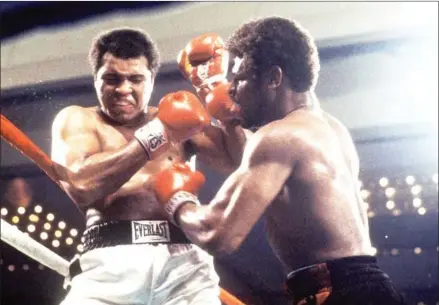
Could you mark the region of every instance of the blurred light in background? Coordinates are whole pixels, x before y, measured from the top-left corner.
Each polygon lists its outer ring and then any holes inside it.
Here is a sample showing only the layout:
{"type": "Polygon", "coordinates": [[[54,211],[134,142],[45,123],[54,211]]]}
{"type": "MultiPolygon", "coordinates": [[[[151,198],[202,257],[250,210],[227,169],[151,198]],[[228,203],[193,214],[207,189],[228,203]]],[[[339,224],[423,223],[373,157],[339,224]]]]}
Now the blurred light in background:
{"type": "Polygon", "coordinates": [[[360,193],[363,200],[365,200],[370,196],[370,192],[367,190],[366,189],[362,189],[360,193]]]}
{"type": "Polygon", "coordinates": [[[426,208],[422,207],[421,206],[418,210],[418,214],[421,215],[427,214],[425,213],[427,212],[426,208]]]}
{"type": "Polygon", "coordinates": [[[392,215],[396,216],[400,216],[402,213],[402,211],[398,209],[394,209],[393,211],[392,209],[392,215]]]}
{"type": "Polygon", "coordinates": [[[384,177],[382,177],[379,181],[380,186],[382,187],[386,187],[389,183],[389,182],[388,178],[384,177]]]}
{"type": "Polygon", "coordinates": [[[386,202],[386,208],[390,210],[394,209],[395,205],[395,202],[391,200],[390,200],[386,202]]]}
{"type": "Polygon", "coordinates": [[[56,230],[54,234],[56,236],[54,237],[60,238],[62,236],[62,232],[60,230],[56,230]]]}
{"type": "Polygon", "coordinates": [[[411,193],[414,195],[418,195],[422,190],[422,186],[418,184],[416,185],[414,185],[411,189],[411,193]]]}
{"type": "Polygon", "coordinates": [[[420,207],[422,204],[422,200],[419,198],[414,198],[413,201],[413,206],[416,208],[420,207]]]}
{"type": "Polygon", "coordinates": [[[64,221],[60,221],[58,225],[59,228],[61,229],[65,229],[66,225],[64,221]]]}
{"type": "Polygon", "coordinates": [[[37,215],[33,214],[32,213],[29,217],[29,220],[32,222],[37,222],[39,221],[39,217],[37,215]]]}
{"type": "Polygon", "coordinates": [[[81,253],[82,251],[83,253],[83,245],[82,244],[78,244],[77,249],[77,251],[81,253]]]}
{"type": "Polygon", "coordinates": [[[415,181],[415,178],[414,177],[410,175],[411,176],[407,176],[405,179],[406,183],[409,185],[413,185],[415,181]]]}
{"type": "Polygon", "coordinates": [[[399,254],[399,250],[395,248],[394,248],[392,249],[391,249],[390,253],[395,256],[399,254]]]}
{"type": "Polygon", "coordinates": [[[37,205],[34,207],[34,211],[37,213],[41,213],[42,211],[42,207],[39,205],[37,205]]]}
{"type": "Polygon", "coordinates": [[[78,231],[75,229],[71,229],[70,231],[70,235],[74,237],[76,237],[78,235],[78,231]]]}
{"type": "Polygon", "coordinates": [[[35,231],[35,226],[33,224],[29,224],[31,225],[28,225],[27,230],[32,233],[33,232],[35,231]]]}
{"type": "Polygon", "coordinates": [[[416,247],[414,250],[414,252],[417,256],[418,255],[422,253],[422,249],[420,247],[416,247]]]}
{"type": "Polygon", "coordinates": [[[391,187],[389,187],[385,189],[385,193],[388,198],[392,198],[395,194],[396,192],[395,188],[391,187]]]}

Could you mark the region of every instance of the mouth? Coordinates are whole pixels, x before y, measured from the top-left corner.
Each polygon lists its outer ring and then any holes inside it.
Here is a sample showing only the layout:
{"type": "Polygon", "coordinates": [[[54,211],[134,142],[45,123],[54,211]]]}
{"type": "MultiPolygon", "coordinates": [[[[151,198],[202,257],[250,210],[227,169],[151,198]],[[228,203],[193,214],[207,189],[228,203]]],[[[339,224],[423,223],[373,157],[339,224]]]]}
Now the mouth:
{"type": "Polygon", "coordinates": [[[120,101],[116,101],[111,104],[112,106],[112,107],[116,108],[120,108],[124,109],[133,108],[134,106],[132,102],[127,101],[123,101],[119,100],[120,101]]]}

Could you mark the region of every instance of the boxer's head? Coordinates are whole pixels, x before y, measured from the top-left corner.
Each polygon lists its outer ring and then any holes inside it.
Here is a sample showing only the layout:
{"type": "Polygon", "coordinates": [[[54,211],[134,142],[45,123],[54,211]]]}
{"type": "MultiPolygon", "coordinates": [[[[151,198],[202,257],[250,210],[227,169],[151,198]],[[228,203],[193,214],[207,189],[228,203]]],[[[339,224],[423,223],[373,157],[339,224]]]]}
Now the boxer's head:
{"type": "Polygon", "coordinates": [[[94,77],[96,92],[103,112],[115,121],[121,124],[126,124],[138,117],[143,113],[150,99],[156,74],[160,65],[159,55],[158,50],[155,44],[146,33],[140,30],[125,28],[119,28],[101,34],[94,39],[89,54],[89,61],[91,65],[94,77]]]}
{"type": "Polygon", "coordinates": [[[286,89],[294,92],[301,93],[313,90],[317,80],[319,68],[319,62],[317,48],[311,35],[295,21],[277,17],[270,17],[249,22],[242,25],[232,34],[228,41],[227,46],[232,58],[236,58],[234,70],[235,76],[230,94],[241,106],[241,111],[246,127],[259,126],[268,122],[267,113],[273,113],[274,108],[281,107],[280,102],[286,89]]]}

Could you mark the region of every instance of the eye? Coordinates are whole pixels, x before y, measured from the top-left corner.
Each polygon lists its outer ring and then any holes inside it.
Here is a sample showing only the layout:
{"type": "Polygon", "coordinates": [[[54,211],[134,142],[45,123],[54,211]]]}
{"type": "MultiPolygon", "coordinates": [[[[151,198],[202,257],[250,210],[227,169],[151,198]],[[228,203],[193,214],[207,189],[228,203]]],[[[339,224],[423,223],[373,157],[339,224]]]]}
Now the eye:
{"type": "Polygon", "coordinates": [[[114,85],[120,82],[120,78],[116,75],[108,74],[110,75],[106,75],[102,76],[103,81],[107,84],[112,85],[114,85]]]}
{"type": "Polygon", "coordinates": [[[145,79],[144,76],[133,76],[129,78],[130,82],[132,82],[134,84],[138,84],[142,83],[145,79]]]}

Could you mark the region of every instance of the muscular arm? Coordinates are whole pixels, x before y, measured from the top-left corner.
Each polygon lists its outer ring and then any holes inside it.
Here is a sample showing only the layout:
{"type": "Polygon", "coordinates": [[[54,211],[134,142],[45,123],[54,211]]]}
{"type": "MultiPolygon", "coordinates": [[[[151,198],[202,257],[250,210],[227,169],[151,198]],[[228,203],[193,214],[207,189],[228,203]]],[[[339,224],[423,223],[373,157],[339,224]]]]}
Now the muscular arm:
{"type": "Polygon", "coordinates": [[[68,180],[61,183],[71,198],[82,208],[116,191],[136,173],[147,161],[147,157],[141,145],[134,139],[125,146],[110,152],[102,152],[99,138],[95,128],[96,118],[85,109],[77,106],[71,106],[61,111],[55,119],[52,128],[52,159],[70,170],[68,180]]]}
{"type": "Polygon", "coordinates": [[[296,158],[291,148],[291,141],[277,131],[273,130],[267,132],[262,129],[254,135],[246,146],[243,158],[239,168],[228,177],[210,204],[198,206],[191,204],[184,204],[177,213],[177,221],[190,240],[213,253],[218,254],[231,252],[239,247],[252,228],[283,187],[285,182],[291,174],[296,158]]]}
{"type": "Polygon", "coordinates": [[[250,136],[251,132],[243,129],[239,126],[231,126],[219,127],[212,125],[210,125],[201,133],[193,137],[190,141],[193,147],[194,152],[199,160],[211,168],[220,172],[229,174],[238,168],[242,158],[245,145],[247,140],[250,136]]]}

